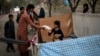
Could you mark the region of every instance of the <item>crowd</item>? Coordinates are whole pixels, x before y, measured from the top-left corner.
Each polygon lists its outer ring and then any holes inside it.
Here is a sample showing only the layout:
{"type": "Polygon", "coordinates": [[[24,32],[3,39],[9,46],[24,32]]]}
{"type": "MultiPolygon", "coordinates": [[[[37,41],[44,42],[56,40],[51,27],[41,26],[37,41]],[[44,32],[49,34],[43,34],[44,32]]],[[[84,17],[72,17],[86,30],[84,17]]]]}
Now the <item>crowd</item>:
{"type": "MultiPolygon", "coordinates": [[[[20,7],[20,13],[18,13],[16,21],[18,24],[17,35],[16,39],[19,40],[24,41],[28,41],[28,25],[30,24],[32,28],[42,29],[46,29],[45,28],[34,23],[34,22],[36,19],[34,18],[37,18],[37,20],[40,18],[44,18],[45,16],[45,12],[43,8],[41,6],[40,11],[39,15],[38,15],[34,12],[34,8],[35,8],[33,4],[28,4],[26,8],[26,10],[24,7],[20,7]]],[[[13,14],[9,14],[8,16],[9,20],[5,23],[4,30],[4,34],[6,38],[15,39],[15,28],[13,27],[15,27],[13,19],[13,16],[14,18],[13,14]]],[[[29,51],[26,49],[29,47],[26,43],[26,45],[20,45],[19,43],[18,47],[18,51],[19,49],[20,56],[29,56],[29,51]]],[[[7,43],[7,46],[6,51],[8,52],[12,52],[10,51],[15,52],[15,49],[12,43],[7,43]]]]}

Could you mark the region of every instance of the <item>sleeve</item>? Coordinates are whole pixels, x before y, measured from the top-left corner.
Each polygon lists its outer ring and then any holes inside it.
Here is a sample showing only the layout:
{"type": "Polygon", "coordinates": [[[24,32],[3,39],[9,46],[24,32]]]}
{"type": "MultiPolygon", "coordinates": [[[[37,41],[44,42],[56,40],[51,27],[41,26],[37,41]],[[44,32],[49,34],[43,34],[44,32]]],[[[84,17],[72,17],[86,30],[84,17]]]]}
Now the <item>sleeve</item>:
{"type": "Polygon", "coordinates": [[[49,37],[53,32],[54,34],[54,29],[52,29],[51,32],[48,32],[49,37]]]}
{"type": "Polygon", "coordinates": [[[4,26],[4,35],[6,38],[8,34],[7,33],[8,27],[8,23],[6,22],[4,26]]]}
{"type": "Polygon", "coordinates": [[[28,16],[25,18],[28,23],[33,27],[37,28],[41,28],[41,27],[33,23],[29,16],[28,16]]]}
{"type": "Polygon", "coordinates": [[[61,37],[64,37],[62,30],[60,28],[61,37]]]}

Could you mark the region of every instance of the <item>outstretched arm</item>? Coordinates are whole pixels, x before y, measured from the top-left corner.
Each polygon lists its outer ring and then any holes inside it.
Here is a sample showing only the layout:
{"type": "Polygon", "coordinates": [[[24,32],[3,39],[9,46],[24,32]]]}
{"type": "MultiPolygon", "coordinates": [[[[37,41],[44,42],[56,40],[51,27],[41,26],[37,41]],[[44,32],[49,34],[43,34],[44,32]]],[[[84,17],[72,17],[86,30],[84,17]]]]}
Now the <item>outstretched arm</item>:
{"type": "Polygon", "coordinates": [[[49,37],[54,31],[54,29],[53,29],[49,32],[48,33],[49,37]]]}
{"type": "Polygon", "coordinates": [[[44,28],[33,23],[31,19],[30,20],[30,16],[27,16],[27,18],[25,18],[28,23],[33,27],[40,29],[42,29],[44,28]]]}

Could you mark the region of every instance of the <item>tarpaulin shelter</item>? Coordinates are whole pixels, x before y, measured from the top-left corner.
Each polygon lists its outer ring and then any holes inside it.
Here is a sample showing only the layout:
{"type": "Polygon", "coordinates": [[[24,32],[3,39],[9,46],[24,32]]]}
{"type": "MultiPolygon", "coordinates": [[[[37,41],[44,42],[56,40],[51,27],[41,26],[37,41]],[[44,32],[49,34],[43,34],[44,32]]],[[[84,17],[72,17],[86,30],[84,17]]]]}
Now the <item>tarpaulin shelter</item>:
{"type": "MultiPolygon", "coordinates": [[[[73,29],[72,16],[72,14],[64,14],[66,15],[56,16],[48,18],[43,18],[39,19],[39,24],[40,26],[47,25],[51,27],[52,29],[54,26],[54,21],[59,20],[61,24],[61,29],[64,35],[64,37],[68,37],[71,33],[72,35],[73,29]]],[[[44,30],[40,30],[38,36],[39,34],[39,38],[43,41],[48,42],[52,41],[53,36],[48,36],[48,32],[44,30]]]]}

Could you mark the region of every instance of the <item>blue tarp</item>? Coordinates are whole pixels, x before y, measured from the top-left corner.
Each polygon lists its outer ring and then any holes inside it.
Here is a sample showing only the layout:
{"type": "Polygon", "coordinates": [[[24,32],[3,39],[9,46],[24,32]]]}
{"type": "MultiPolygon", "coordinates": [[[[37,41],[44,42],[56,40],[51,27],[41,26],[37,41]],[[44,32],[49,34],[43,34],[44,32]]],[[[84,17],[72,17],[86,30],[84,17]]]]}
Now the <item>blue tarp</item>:
{"type": "Polygon", "coordinates": [[[69,4],[68,0],[64,0],[64,5],[69,6],[69,4]]]}
{"type": "Polygon", "coordinates": [[[40,55],[38,56],[100,56],[100,35],[95,35],[97,36],[91,36],[74,39],[72,39],[61,41],[55,42],[45,43],[40,45],[39,53],[40,55]]]}

